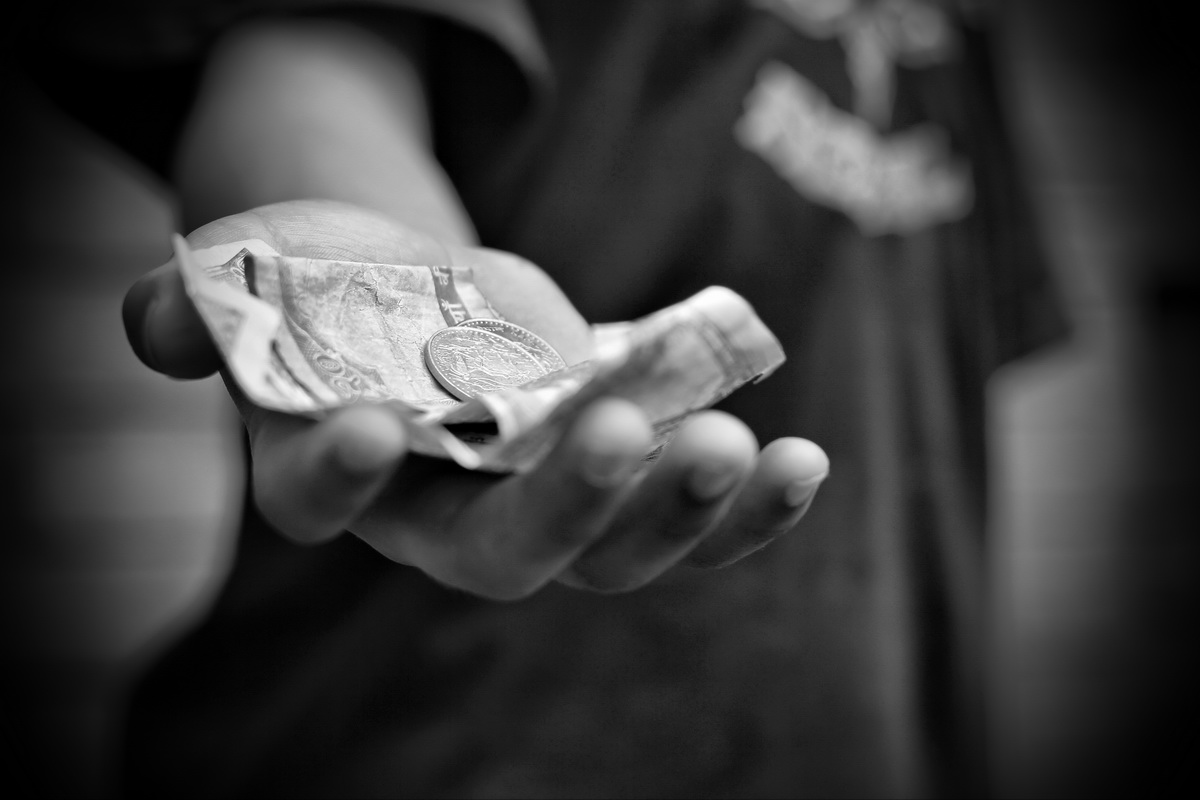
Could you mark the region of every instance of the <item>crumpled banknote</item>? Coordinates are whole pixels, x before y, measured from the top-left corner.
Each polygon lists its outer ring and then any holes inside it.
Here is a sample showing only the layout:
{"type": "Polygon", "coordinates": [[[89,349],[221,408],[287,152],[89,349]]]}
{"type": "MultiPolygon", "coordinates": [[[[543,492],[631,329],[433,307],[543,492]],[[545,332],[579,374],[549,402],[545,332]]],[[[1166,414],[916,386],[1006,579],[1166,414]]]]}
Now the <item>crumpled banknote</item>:
{"type": "Polygon", "coordinates": [[[781,345],[744,299],[725,287],[710,287],[683,301],[635,321],[593,326],[593,355],[585,361],[541,374],[533,380],[461,399],[447,391],[426,366],[424,347],[435,333],[468,320],[504,319],[476,287],[471,268],[361,263],[283,256],[258,239],[194,250],[179,236],[173,238],[176,262],[188,292],[224,360],[224,374],[251,402],[268,409],[316,418],[349,404],[365,402],[385,404],[404,421],[414,452],[451,459],[466,468],[500,472],[521,471],[532,467],[546,454],[581,407],[601,396],[624,397],[642,408],[655,427],[655,455],[689,415],[714,404],[747,382],[767,376],[785,360],[781,345]]]}

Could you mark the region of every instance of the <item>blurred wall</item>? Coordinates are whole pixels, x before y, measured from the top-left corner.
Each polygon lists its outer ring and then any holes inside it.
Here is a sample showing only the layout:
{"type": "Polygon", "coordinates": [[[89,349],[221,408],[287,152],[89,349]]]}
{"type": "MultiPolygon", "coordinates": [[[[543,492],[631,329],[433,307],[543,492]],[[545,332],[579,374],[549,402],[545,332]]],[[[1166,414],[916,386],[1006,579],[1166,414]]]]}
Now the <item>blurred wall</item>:
{"type": "Polygon", "coordinates": [[[1200,607],[1200,539],[1196,513],[1198,424],[1197,345],[1200,341],[1200,253],[1195,193],[1197,124],[1187,112],[1195,92],[1194,12],[1177,3],[1009,2],[1009,32],[1003,61],[1050,254],[1062,278],[1077,333],[1072,344],[1000,374],[992,386],[993,450],[996,466],[993,554],[996,624],[993,720],[1000,796],[1124,796],[1134,793],[1177,793],[1200,787],[1200,654],[1195,635],[1200,607]]]}
{"type": "Polygon", "coordinates": [[[4,666],[0,782],[27,789],[17,796],[91,797],[109,795],[123,691],[170,630],[201,609],[224,565],[241,475],[236,417],[217,378],[185,386],[145,369],[127,347],[119,310],[125,290],[138,276],[168,259],[172,212],[164,196],[137,169],[17,87],[8,87],[4,159],[7,197],[3,238],[8,266],[1,325],[8,348],[4,378],[5,505],[14,521],[2,535],[4,666]]]}

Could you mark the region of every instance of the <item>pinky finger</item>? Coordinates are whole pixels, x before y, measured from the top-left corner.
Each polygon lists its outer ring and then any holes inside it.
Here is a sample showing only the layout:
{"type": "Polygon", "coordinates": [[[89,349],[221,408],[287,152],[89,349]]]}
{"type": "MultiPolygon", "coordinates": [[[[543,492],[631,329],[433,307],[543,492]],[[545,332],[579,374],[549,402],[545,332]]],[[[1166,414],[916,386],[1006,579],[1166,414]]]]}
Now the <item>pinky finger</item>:
{"type": "Polygon", "coordinates": [[[721,567],[729,565],[762,548],[797,525],[810,506],[820,485],[828,474],[830,462],[821,448],[806,439],[785,438],[774,441],[761,452],[753,473],[719,528],[689,554],[686,563],[702,567],[721,567]]]}

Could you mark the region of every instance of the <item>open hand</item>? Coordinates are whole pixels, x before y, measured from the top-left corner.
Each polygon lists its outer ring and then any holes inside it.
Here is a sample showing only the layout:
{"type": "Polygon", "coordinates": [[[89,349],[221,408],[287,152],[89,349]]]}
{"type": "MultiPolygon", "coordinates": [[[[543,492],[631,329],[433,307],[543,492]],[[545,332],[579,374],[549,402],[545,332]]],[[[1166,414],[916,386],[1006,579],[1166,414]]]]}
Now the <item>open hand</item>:
{"type": "MultiPolygon", "coordinates": [[[[804,514],[829,466],[825,454],[815,444],[799,438],[780,438],[761,450],[745,424],[724,412],[706,411],[692,417],[657,463],[647,466],[642,459],[652,440],[649,421],[634,404],[615,398],[601,399],[582,410],[552,452],[529,473],[505,476],[471,472],[448,462],[408,453],[402,423],[382,406],[347,406],[318,423],[250,405],[231,385],[250,437],[254,499],[265,518],[282,534],[300,543],[318,543],[348,530],[394,561],[415,566],[443,583],[486,597],[509,600],[527,596],[552,580],[603,592],[636,589],[681,562],[718,567],[734,562],[792,528],[804,514]]],[[[284,255],[386,263],[472,266],[479,289],[504,317],[544,337],[572,364],[589,356],[588,326],[545,272],[513,255],[483,248],[450,247],[373,212],[337,202],[299,201],[271,205],[211,222],[187,237],[195,249],[257,237],[284,255]]],[[[216,371],[221,363],[172,263],[150,272],[129,290],[123,312],[132,349],[152,368],[178,378],[199,378],[216,371]]]]}

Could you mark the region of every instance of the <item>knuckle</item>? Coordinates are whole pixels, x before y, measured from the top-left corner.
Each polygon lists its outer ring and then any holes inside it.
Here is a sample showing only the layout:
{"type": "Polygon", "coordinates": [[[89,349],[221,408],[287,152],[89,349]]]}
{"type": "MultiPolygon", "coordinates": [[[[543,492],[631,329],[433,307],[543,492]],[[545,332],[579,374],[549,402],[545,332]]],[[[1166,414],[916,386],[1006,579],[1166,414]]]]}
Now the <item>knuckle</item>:
{"type": "Polygon", "coordinates": [[[711,570],[722,569],[730,566],[758,548],[750,546],[745,549],[738,549],[733,552],[726,550],[714,551],[707,551],[701,550],[688,555],[686,562],[689,566],[701,569],[711,570]]]}
{"type": "Polygon", "coordinates": [[[665,517],[659,519],[651,527],[654,538],[669,545],[678,545],[704,537],[710,526],[707,514],[705,517],[699,520],[689,517],[679,517],[675,518],[665,517]]]}
{"type": "Polygon", "coordinates": [[[795,519],[785,522],[768,525],[744,526],[722,534],[718,541],[704,544],[689,553],[685,560],[689,566],[704,569],[723,569],[766,547],[791,531],[795,526],[795,519]]]}
{"type": "Polygon", "coordinates": [[[331,509],[322,507],[319,494],[301,494],[286,480],[286,476],[265,467],[256,460],[252,463],[253,479],[253,502],[264,521],[286,538],[298,544],[315,544],[330,538],[336,531],[331,532],[327,523],[333,516],[331,509]]]}
{"type": "Polygon", "coordinates": [[[786,534],[795,527],[795,521],[790,519],[788,521],[774,524],[747,529],[742,531],[738,540],[748,548],[757,549],[771,543],[786,534]]]}
{"type": "Polygon", "coordinates": [[[590,543],[600,531],[596,526],[582,524],[577,520],[561,519],[547,526],[544,530],[543,540],[553,549],[564,550],[573,550],[590,543]]]}
{"type": "Polygon", "coordinates": [[[483,582],[473,585],[470,591],[486,599],[501,602],[515,602],[527,599],[536,593],[542,586],[544,582],[531,580],[521,577],[501,577],[491,576],[483,582]]]}
{"type": "Polygon", "coordinates": [[[449,570],[449,574],[443,580],[448,584],[488,600],[504,602],[513,602],[529,598],[543,586],[548,578],[535,574],[528,570],[502,565],[491,559],[483,560],[473,559],[456,559],[458,563],[449,570]]]}
{"type": "Polygon", "coordinates": [[[753,552],[770,544],[785,535],[795,527],[795,519],[790,519],[786,521],[738,529],[732,539],[736,544],[737,552],[744,553],[753,552]]]}
{"type": "Polygon", "coordinates": [[[688,490],[684,489],[676,502],[669,507],[652,514],[647,521],[647,526],[657,539],[675,545],[703,538],[716,528],[727,512],[728,504],[726,497],[721,497],[700,499],[693,496],[688,490]]]}
{"type": "Polygon", "coordinates": [[[297,515],[291,504],[285,502],[272,493],[256,490],[254,494],[254,502],[262,518],[277,532],[287,539],[298,544],[315,544],[326,538],[325,532],[310,522],[306,522],[308,515],[301,514],[297,515]]]}
{"type": "Polygon", "coordinates": [[[738,538],[731,540],[725,540],[698,547],[687,555],[684,561],[689,567],[705,570],[715,570],[728,568],[746,557],[768,546],[776,537],[767,536],[757,539],[738,538]]]}
{"type": "Polygon", "coordinates": [[[578,589],[600,594],[622,594],[634,591],[651,582],[655,576],[651,574],[643,574],[623,570],[607,569],[594,565],[575,564],[566,574],[566,582],[578,589]]]}
{"type": "Polygon", "coordinates": [[[513,509],[515,519],[523,517],[530,523],[528,530],[536,535],[536,541],[552,550],[574,550],[589,544],[604,532],[607,515],[607,495],[585,487],[581,492],[578,488],[529,483],[516,501],[517,507],[513,509]]]}

